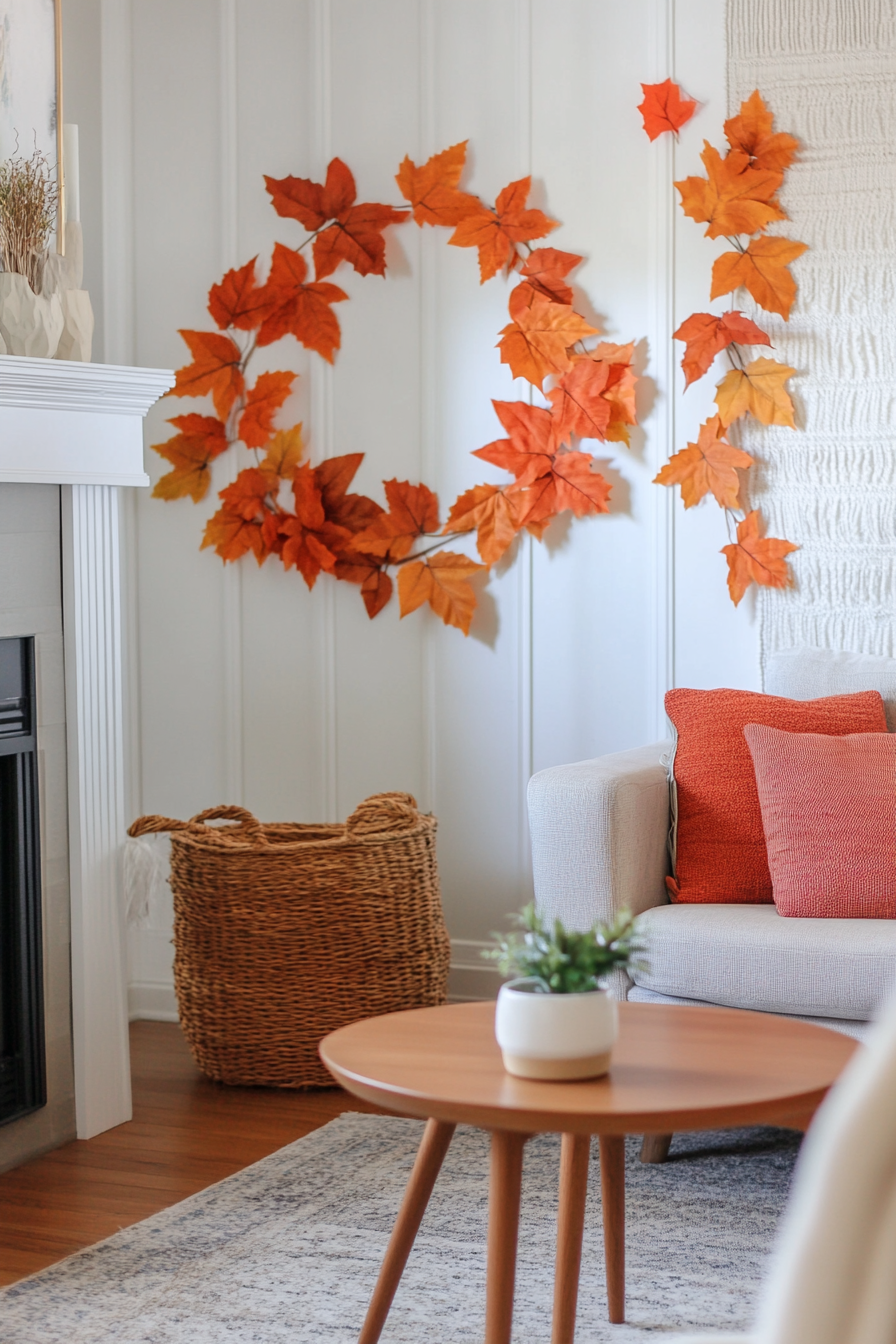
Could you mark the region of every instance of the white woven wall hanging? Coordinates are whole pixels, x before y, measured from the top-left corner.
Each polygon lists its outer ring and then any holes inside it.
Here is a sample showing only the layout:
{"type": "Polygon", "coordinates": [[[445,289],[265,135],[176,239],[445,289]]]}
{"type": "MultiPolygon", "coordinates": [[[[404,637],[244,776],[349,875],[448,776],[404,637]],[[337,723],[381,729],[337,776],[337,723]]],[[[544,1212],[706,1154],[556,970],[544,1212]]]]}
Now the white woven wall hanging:
{"type": "MultiPolygon", "coordinates": [[[[771,335],[778,359],[799,369],[792,383],[800,430],[755,426],[743,429],[740,441],[759,460],[750,477],[751,505],[761,507],[769,535],[788,537],[802,548],[791,557],[797,585],[791,591],[759,590],[761,656],[800,644],[896,656],[896,3],[892,0],[728,0],[728,100],[730,113],[757,87],[776,116],[776,127],[799,136],[803,146],[780,197],[793,223],[789,231],[811,248],[792,268],[800,290],[788,323],[757,309],[742,290],[736,300],[771,335]]],[[[788,233],[784,223],[768,231],[788,233]]]]}

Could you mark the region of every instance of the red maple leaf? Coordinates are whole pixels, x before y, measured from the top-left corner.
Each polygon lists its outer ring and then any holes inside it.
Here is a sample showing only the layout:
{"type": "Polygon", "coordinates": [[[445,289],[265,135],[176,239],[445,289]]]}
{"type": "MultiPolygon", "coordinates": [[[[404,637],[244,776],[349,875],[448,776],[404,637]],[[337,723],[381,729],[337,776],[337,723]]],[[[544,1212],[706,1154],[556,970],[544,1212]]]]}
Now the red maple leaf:
{"type": "Polygon", "coordinates": [[[228,270],[220,283],[212,286],[209,292],[208,310],[220,329],[232,328],[251,330],[259,326],[265,314],[266,306],[263,287],[257,286],[255,278],[257,256],[241,268],[228,270]]]}
{"type": "Polygon", "coordinates": [[[356,186],[352,173],[342,160],[335,158],[329,163],[325,184],[319,184],[307,179],[288,177],[280,180],[265,176],[266,185],[278,215],[298,219],[309,232],[317,233],[313,245],[316,280],[321,280],[335,271],[340,262],[348,261],[359,274],[385,275],[385,243],[382,232],[389,224],[404,223],[410,212],[371,202],[355,204],[356,186]]]}
{"type": "Polygon", "coordinates": [[[696,101],[682,96],[682,89],[669,78],[661,83],[655,84],[640,84],[645,97],[637,109],[642,113],[644,128],[650,140],[654,140],[664,132],[676,133],[693,115],[697,105],[696,101]]]}
{"type": "Polygon", "coordinates": [[[339,552],[352,539],[350,531],[327,520],[320,490],[312,468],[306,463],[299,466],[294,477],[295,515],[282,515],[277,526],[283,541],[281,556],[285,569],[295,565],[311,590],[321,570],[334,572],[339,552]]]}

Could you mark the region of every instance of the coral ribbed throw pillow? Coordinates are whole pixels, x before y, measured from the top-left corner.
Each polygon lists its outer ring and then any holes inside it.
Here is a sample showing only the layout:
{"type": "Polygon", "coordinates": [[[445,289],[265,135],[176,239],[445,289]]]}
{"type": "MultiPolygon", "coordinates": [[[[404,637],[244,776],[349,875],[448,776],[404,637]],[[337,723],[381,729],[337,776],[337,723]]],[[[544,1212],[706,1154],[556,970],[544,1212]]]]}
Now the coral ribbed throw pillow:
{"type": "Polygon", "coordinates": [[[797,733],[818,733],[834,736],[887,731],[883,700],[876,690],[803,702],[730,689],[703,691],[677,688],[665,696],[666,711],[678,734],[673,770],[677,797],[676,874],[667,881],[673,899],[686,903],[769,903],[773,899],[760,806],[752,758],[743,732],[746,724],[757,724],[797,733]]]}
{"type": "Polygon", "coordinates": [[[896,918],[896,735],[871,733],[834,737],[813,733],[793,733],[751,723],[745,727],[745,737],[753,758],[776,908],[783,917],[896,918]]]}

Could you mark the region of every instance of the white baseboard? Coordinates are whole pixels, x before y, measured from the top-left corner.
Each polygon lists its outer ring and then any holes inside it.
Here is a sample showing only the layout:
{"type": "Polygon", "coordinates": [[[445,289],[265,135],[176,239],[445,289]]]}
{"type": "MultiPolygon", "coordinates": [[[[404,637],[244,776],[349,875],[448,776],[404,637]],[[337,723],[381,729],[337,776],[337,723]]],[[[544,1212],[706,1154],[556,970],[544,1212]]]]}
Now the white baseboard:
{"type": "Polygon", "coordinates": [[[177,1022],[179,1018],[173,984],[162,982],[132,982],[128,989],[129,1020],[147,1020],[177,1022]]]}
{"type": "Polygon", "coordinates": [[[494,967],[481,959],[481,954],[490,944],[482,941],[453,939],[451,946],[451,964],[448,989],[449,1001],[455,1002],[491,1000],[496,998],[501,981],[500,975],[494,967]]]}
{"type": "MultiPolygon", "coordinates": [[[[449,975],[449,1001],[455,1002],[489,1000],[495,998],[500,984],[500,976],[494,968],[479,960],[480,951],[490,945],[484,942],[455,939],[452,943],[451,967],[449,975]]],[[[175,1022],[179,1020],[173,983],[161,981],[136,981],[129,984],[128,995],[129,1020],[149,1020],[175,1022]]]]}

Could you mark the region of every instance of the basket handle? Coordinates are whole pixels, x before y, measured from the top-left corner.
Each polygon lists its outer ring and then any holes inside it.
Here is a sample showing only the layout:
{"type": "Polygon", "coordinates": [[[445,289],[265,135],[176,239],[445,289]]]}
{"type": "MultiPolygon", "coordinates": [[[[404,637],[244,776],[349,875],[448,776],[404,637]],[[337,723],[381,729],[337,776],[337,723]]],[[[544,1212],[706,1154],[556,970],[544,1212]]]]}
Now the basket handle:
{"type": "Polygon", "coordinates": [[[187,821],[176,820],[155,814],[147,815],[136,820],[128,829],[128,835],[134,837],[148,833],[192,831],[194,834],[206,832],[205,821],[217,819],[230,820],[241,823],[247,833],[255,844],[265,844],[266,842],[261,824],[253,814],[244,808],[232,805],[222,805],[204,810],[187,821]]]}
{"type": "Polygon", "coordinates": [[[360,804],[346,822],[346,832],[350,835],[373,834],[410,829],[419,822],[419,814],[414,796],[406,793],[390,792],[370,796],[360,804]]]}

